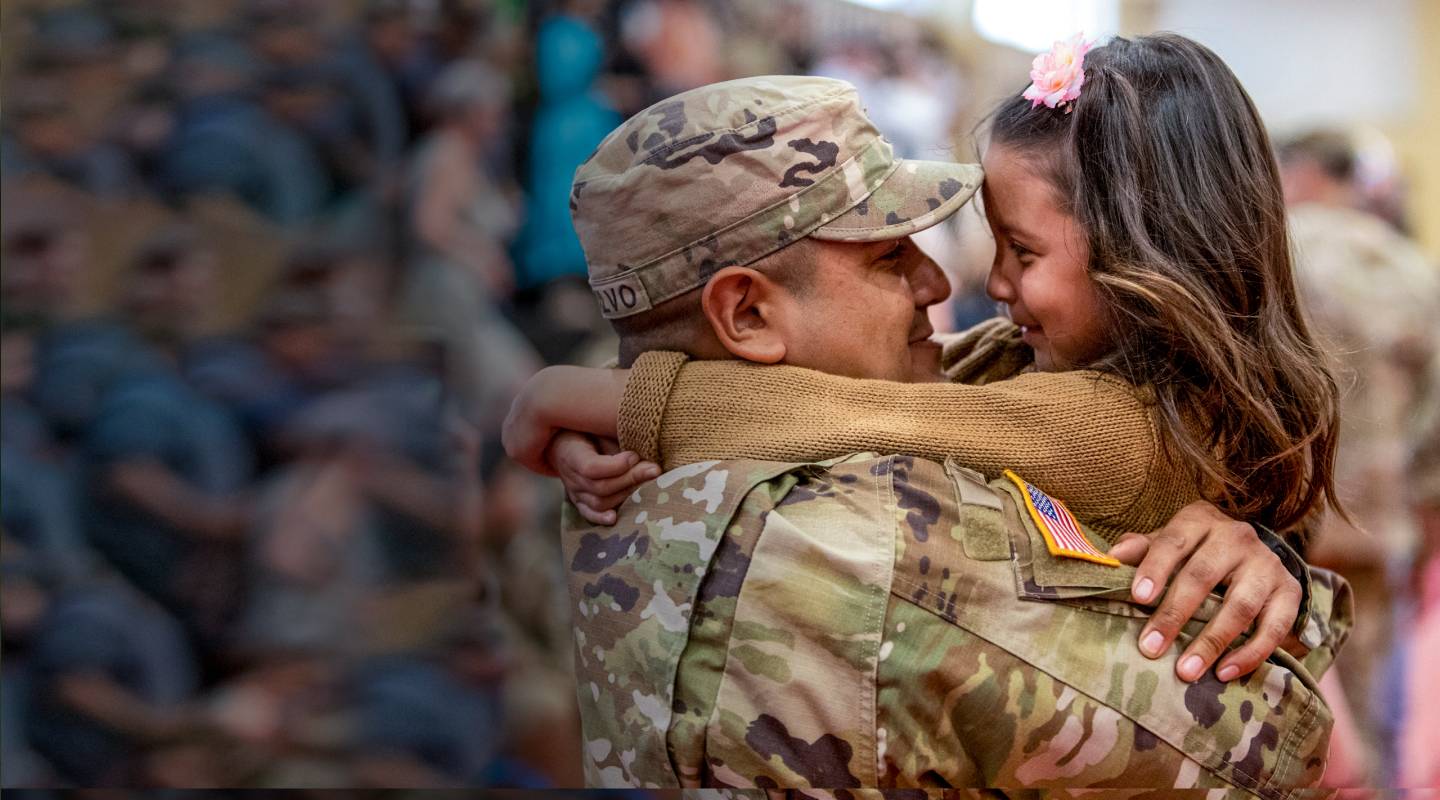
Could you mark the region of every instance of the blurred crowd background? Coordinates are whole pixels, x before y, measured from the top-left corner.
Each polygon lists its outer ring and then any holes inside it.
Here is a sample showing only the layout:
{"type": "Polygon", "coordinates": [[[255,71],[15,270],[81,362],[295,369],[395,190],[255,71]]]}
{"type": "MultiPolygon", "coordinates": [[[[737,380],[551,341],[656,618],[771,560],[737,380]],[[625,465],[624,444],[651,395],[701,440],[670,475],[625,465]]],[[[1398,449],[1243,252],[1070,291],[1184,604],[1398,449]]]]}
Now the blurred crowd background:
{"type": "MultiPolygon", "coordinates": [[[[559,489],[504,460],[497,430],[518,384],[546,363],[603,363],[615,346],[593,303],[566,204],[571,173],[613,126],[658,99],[697,85],[744,75],[806,72],[850,79],[902,155],[974,160],[973,128],[996,99],[1024,88],[1030,58],[1058,37],[1174,29],[1210,44],[1234,65],[1273,125],[1294,210],[1302,284],[1346,378],[1345,488],[1356,522],[1331,521],[1308,555],[1356,584],[1361,623],[1327,688],[1342,717],[1331,783],[1358,786],[1439,783],[1440,698],[1422,665],[1440,660],[1440,395],[1436,363],[1440,238],[1439,72],[1440,2],[1200,2],[1196,0],[871,0],[6,0],[0,7],[0,177],[3,181],[3,347],[0,764],[4,787],[579,786],[581,745],[570,667],[571,627],[557,544],[559,489]]],[[[957,287],[935,324],[952,330],[996,313],[981,287],[993,247],[977,207],[922,239],[957,287]]]]}

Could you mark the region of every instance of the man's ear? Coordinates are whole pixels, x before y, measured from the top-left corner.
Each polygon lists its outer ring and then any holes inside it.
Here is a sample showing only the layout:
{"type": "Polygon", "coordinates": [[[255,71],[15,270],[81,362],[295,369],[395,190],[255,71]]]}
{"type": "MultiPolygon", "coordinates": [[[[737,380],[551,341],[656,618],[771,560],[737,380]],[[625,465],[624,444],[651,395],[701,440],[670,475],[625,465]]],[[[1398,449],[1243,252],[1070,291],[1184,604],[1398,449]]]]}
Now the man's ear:
{"type": "Polygon", "coordinates": [[[785,339],[777,323],[782,312],[783,290],[778,284],[759,271],[745,267],[726,267],[714,274],[703,289],[702,309],[715,335],[725,349],[736,358],[759,363],[772,364],[782,362],[787,352],[785,339]]]}

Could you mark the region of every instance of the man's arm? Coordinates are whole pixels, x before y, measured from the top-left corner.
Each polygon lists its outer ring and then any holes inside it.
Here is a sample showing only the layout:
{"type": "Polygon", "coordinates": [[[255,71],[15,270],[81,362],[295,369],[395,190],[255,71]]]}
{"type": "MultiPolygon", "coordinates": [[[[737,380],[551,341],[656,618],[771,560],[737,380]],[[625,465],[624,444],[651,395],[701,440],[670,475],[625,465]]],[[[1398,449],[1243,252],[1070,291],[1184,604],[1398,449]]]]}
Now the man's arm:
{"type": "Polygon", "coordinates": [[[109,488],[121,497],[178,529],[201,539],[226,540],[237,538],[243,533],[248,519],[242,505],[231,498],[217,498],[199,491],[159,461],[148,458],[113,463],[107,474],[109,488]]]}
{"type": "Polygon", "coordinates": [[[101,672],[95,671],[82,671],[61,676],[57,679],[56,686],[59,698],[65,706],[117,732],[142,742],[149,743],[174,740],[187,733],[201,730],[197,720],[187,709],[163,710],[154,707],[101,672]]]}

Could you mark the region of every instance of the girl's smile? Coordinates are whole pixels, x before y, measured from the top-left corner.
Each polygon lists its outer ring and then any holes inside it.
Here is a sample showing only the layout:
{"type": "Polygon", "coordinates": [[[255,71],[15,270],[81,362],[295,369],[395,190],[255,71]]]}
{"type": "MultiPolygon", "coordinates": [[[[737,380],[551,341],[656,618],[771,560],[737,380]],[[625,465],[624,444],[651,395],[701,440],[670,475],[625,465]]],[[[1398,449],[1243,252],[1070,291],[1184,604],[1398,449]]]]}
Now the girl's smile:
{"type": "Polygon", "coordinates": [[[1076,219],[1061,208],[1056,190],[1038,171],[1033,161],[1004,146],[992,146],[983,158],[986,176],[983,192],[986,216],[995,238],[996,252],[986,289],[991,298],[1006,304],[1009,317],[1022,328],[1023,339],[1035,352],[1036,367],[1046,372],[1077,368],[1098,359],[1110,349],[1111,341],[1102,300],[1088,273],[1088,246],[1076,219]]]}

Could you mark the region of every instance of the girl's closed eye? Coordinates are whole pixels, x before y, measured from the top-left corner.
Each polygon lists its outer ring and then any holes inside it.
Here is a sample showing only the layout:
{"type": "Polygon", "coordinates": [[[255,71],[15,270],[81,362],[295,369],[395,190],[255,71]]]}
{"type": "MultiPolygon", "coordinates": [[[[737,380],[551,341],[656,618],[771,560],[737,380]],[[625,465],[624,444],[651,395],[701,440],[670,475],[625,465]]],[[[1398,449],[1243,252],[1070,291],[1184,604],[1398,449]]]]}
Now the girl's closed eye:
{"type": "Polygon", "coordinates": [[[1017,259],[1022,266],[1027,266],[1034,261],[1035,253],[1024,246],[1012,240],[1008,244],[1009,248],[1015,255],[1017,259]]]}

